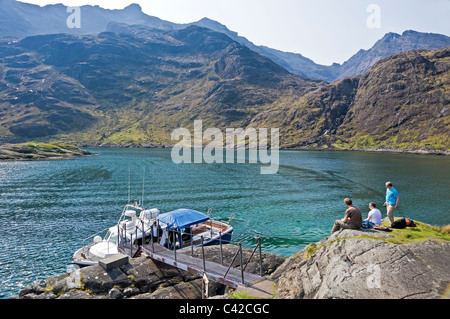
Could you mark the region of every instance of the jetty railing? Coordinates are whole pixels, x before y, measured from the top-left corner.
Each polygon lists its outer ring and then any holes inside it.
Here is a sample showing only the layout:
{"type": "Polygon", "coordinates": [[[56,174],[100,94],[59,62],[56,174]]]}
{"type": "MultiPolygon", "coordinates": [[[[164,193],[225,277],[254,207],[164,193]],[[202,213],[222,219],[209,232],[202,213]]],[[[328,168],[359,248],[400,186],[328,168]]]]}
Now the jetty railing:
{"type": "MultiPolygon", "coordinates": [[[[224,280],[226,278],[239,255],[239,261],[241,278],[241,282],[245,283],[245,271],[258,250],[259,258],[259,271],[262,278],[264,274],[262,260],[262,238],[250,236],[233,234],[233,237],[258,240],[250,256],[244,263],[242,241],[234,241],[222,238],[222,231],[219,231],[217,240],[220,248],[220,264],[224,267],[224,257],[223,244],[232,244],[238,247],[227,269],[223,275],[224,280]]],[[[154,242],[154,237],[151,232],[151,227],[145,230],[143,224],[141,232],[142,237],[138,239],[138,225],[132,233],[128,232],[129,238],[126,235],[126,230],[118,226],[118,247],[132,257],[136,257],[141,250],[141,245],[150,245],[150,251],[153,253],[157,252],[156,246],[161,249],[159,244],[154,242]],[[149,243],[146,242],[146,232],[149,233],[149,243]]],[[[206,262],[205,245],[205,237],[203,236],[195,240],[192,232],[182,232],[176,228],[169,231],[166,249],[173,252],[173,259],[178,263],[177,251],[180,247],[176,244],[183,243],[182,248],[186,248],[190,246],[191,256],[194,257],[194,247],[201,247],[201,259],[203,271],[207,272],[206,262]],[[182,237],[187,235],[189,241],[177,240],[178,235],[182,237]]],[[[159,241],[162,237],[158,234],[157,240],[159,241]]]]}

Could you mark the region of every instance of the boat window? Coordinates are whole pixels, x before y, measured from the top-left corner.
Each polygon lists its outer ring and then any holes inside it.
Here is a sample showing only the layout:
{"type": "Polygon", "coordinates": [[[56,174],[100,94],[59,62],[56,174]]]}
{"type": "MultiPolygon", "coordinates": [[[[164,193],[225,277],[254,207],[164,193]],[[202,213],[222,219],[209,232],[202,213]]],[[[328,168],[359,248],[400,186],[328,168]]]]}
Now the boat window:
{"type": "Polygon", "coordinates": [[[105,238],[105,240],[112,243],[117,244],[117,239],[118,237],[116,233],[111,231],[112,230],[109,230],[106,235],[105,238]]]}
{"type": "Polygon", "coordinates": [[[109,240],[109,242],[110,242],[117,245],[117,241],[118,237],[116,234],[112,234],[109,240]]]}

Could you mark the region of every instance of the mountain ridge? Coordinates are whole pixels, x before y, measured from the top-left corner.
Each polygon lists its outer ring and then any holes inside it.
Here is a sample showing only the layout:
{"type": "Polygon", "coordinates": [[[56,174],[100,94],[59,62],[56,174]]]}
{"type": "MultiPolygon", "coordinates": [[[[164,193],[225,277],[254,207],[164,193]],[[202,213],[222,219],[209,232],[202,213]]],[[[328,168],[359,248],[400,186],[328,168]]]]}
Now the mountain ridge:
{"type": "Polygon", "coordinates": [[[292,73],[300,76],[332,82],[348,76],[360,75],[369,70],[373,64],[383,58],[402,51],[417,49],[435,49],[450,46],[450,37],[443,35],[406,30],[401,34],[388,33],[368,50],[360,50],[348,60],[341,64],[334,63],[330,66],[321,65],[298,53],[285,52],[265,46],[258,46],[236,32],[229,30],[225,25],[206,17],[195,22],[183,24],[173,23],[144,13],[139,4],[131,4],[123,9],[110,10],[95,6],[80,6],[82,14],[82,28],[69,29],[66,25],[66,20],[69,14],[65,11],[67,7],[61,4],[47,5],[43,7],[12,0],[2,0],[0,4],[0,19],[4,23],[0,25],[0,36],[15,36],[22,38],[26,36],[52,33],[87,34],[94,34],[107,31],[109,23],[124,23],[130,25],[144,25],[166,31],[171,31],[185,28],[191,25],[195,25],[208,28],[225,34],[235,41],[272,60],[292,73]],[[393,36],[394,40],[390,47],[379,45],[387,42],[385,38],[393,36]]]}
{"type": "Polygon", "coordinates": [[[18,142],[32,139],[53,140],[80,145],[174,145],[170,138],[172,130],[181,127],[192,129],[194,120],[201,119],[205,127],[215,127],[223,130],[228,127],[276,127],[280,129],[281,147],[285,149],[311,148],[330,149],[384,149],[402,151],[448,152],[450,131],[449,109],[450,49],[405,51],[380,60],[367,73],[329,83],[297,76],[265,57],[234,41],[226,35],[203,27],[191,26],[180,30],[166,31],[140,26],[113,24],[111,28],[121,28],[121,33],[105,32],[95,35],[81,35],[55,34],[29,37],[17,42],[0,42],[0,133],[3,142],[18,142]]]}
{"type": "MultiPolygon", "coordinates": [[[[268,57],[258,53],[221,32],[194,25],[173,29],[168,24],[166,29],[116,22],[108,22],[105,32],[93,34],[70,34],[64,33],[30,36],[20,40],[0,39],[0,143],[35,140],[63,142],[76,145],[166,146],[175,144],[170,138],[172,130],[181,127],[192,129],[194,120],[201,119],[205,127],[215,127],[223,130],[229,127],[279,127],[282,149],[358,149],[448,153],[450,130],[449,110],[450,48],[404,51],[387,57],[360,55],[360,65],[373,65],[364,74],[347,77],[330,83],[297,75],[268,57]]],[[[376,45],[382,47],[400,43],[406,50],[411,43],[405,38],[425,36],[419,32],[409,31],[404,35],[388,34],[376,45]]],[[[140,7],[132,6],[126,10],[140,13],[140,7]]],[[[215,23],[211,20],[202,19],[205,24],[215,23]]]]}

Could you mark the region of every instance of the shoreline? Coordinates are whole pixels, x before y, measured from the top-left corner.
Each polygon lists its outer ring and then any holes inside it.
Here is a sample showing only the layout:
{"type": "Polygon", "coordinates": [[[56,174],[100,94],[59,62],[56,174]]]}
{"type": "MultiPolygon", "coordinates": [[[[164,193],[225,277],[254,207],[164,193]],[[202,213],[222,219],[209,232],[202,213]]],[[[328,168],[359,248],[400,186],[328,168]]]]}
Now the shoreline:
{"type": "MultiPolygon", "coordinates": [[[[222,299],[323,299],[414,298],[436,299],[450,297],[446,289],[450,284],[450,273],[442,266],[450,262],[450,254],[437,252],[447,252],[450,247],[450,235],[447,227],[438,229],[416,220],[417,228],[394,229],[389,232],[371,229],[345,230],[332,234],[288,257],[262,252],[262,262],[265,281],[270,283],[268,293],[262,297],[247,289],[229,289],[217,282],[209,281],[210,297],[222,299]],[[423,280],[409,281],[411,277],[423,277],[423,280]]],[[[187,300],[202,299],[202,280],[201,276],[162,264],[145,255],[129,259],[126,265],[107,270],[99,265],[90,266],[68,273],[57,275],[34,283],[23,288],[18,295],[9,299],[182,299],[187,300]]],[[[198,247],[194,250],[196,257],[206,253],[206,260],[216,262],[219,246],[208,246],[203,253],[198,247]]],[[[223,246],[225,263],[233,263],[236,246],[229,244],[223,246]]],[[[249,263],[248,272],[259,274],[259,262],[256,258],[249,263]]],[[[252,248],[243,248],[246,260],[252,254],[252,248]]]]}
{"type": "MultiPolygon", "coordinates": [[[[411,150],[389,149],[342,149],[330,148],[308,147],[295,147],[291,148],[287,147],[283,147],[278,150],[283,151],[307,151],[330,152],[356,152],[367,153],[402,154],[412,155],[443,156],[450,156],[450,150],[445,151],[423,150],[411,150]]],[[[99,149],[167,149],[171,149],[174,147],[170,145],[141,145],[119,144],[75,144],[76,146],[84,148],[99,149]]],[[[248,150],[248,147],[245,148],[248,150]]]]}
{"type": "Polygon", "coordinates": [[[30,143],[16,144],[8,144],[0,145],[0,162],[20,162],[64,160],[69,159],[99,155],[98,153],[93,153],[72,145],[61,143],[38,143],[28,142],[30,143]]]}

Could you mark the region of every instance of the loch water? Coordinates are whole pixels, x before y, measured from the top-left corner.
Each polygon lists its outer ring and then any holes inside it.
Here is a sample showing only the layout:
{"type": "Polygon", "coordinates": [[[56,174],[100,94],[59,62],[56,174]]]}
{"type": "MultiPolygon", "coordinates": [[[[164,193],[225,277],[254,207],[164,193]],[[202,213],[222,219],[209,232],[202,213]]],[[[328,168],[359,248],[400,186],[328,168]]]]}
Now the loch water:
{"type": "Polygon", "coordinates": [[[450,186],[450,158],[442,156],[349,152],[297,151],[281,151],[279,168],[276,174],[262,175],[259,170],[264,164],[243,163],[203,164],[174,164],[170,149],[92,149],[101,155],[58,161],[19,162],[0,162],[0,299],[16,296],[23,287],[32,283],[70,270],[70,256],[82,245],[83,239],[96,232],[116,224],[123,207],[127,203],[129,190],[131,198],[143,199],[145,208],[158,208],[162,213],[181,208],[190,208],[204,212],[213,207],[211,217],[225,221],[235,212],[232,222],[236,236],[245,246],[254,247],[254,237],[262,236],[262,251],[288,256],[296,253],[309,244],[328,236],[334,221],[343,217],[346,208],[342,200],[349,196],[363,212],[363,218],[367,217],[369,201],[376,202],[385,218],[387,210],[383,207],[386,181],[391,180],[400,193],[400,204],[395,215],[404,216],[434,225],[450,224],[449,200],[450,186]]]}

